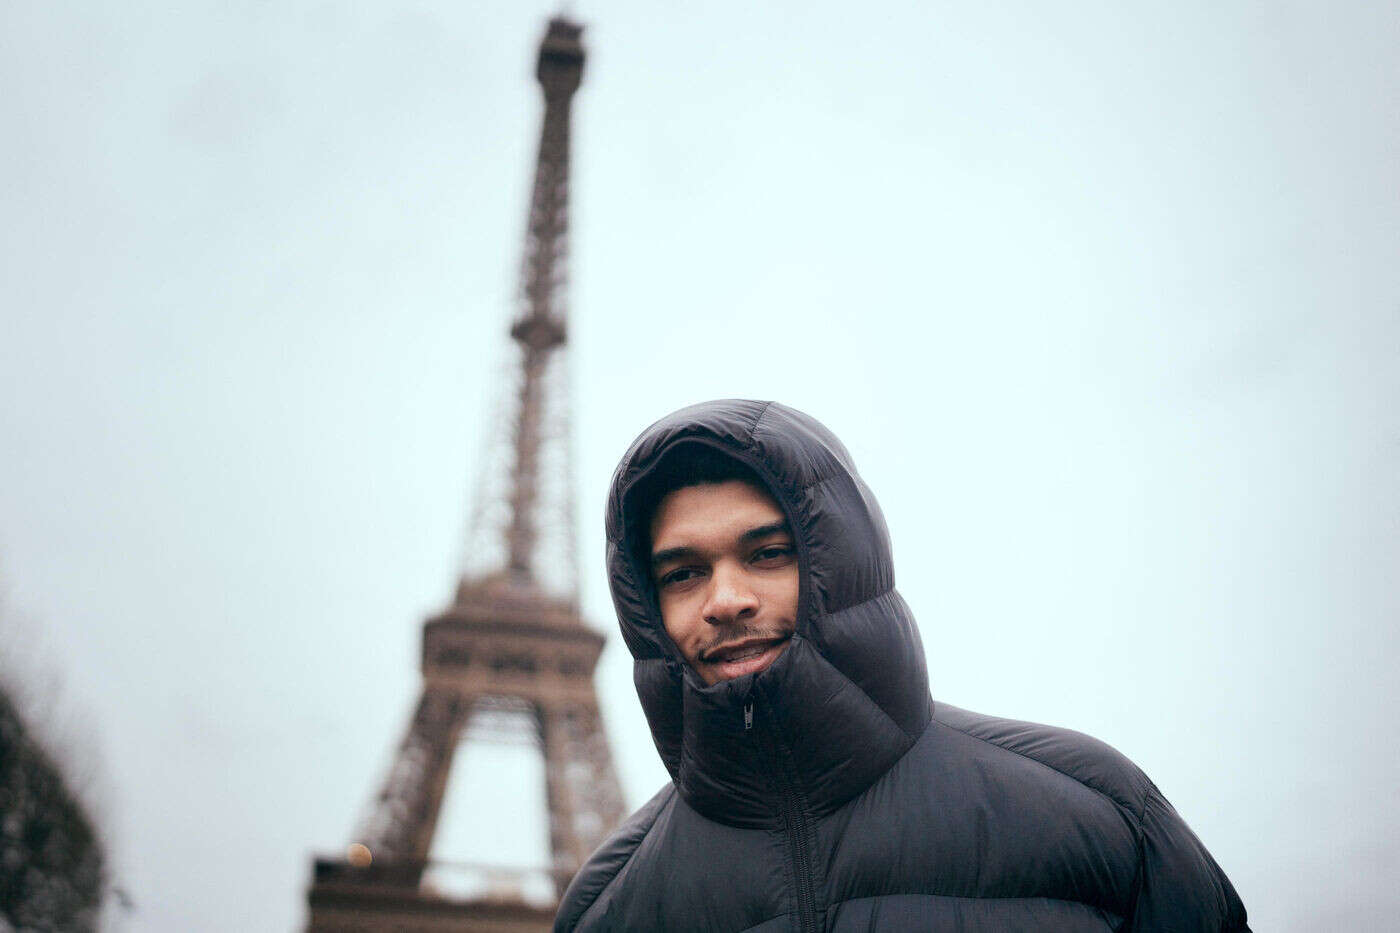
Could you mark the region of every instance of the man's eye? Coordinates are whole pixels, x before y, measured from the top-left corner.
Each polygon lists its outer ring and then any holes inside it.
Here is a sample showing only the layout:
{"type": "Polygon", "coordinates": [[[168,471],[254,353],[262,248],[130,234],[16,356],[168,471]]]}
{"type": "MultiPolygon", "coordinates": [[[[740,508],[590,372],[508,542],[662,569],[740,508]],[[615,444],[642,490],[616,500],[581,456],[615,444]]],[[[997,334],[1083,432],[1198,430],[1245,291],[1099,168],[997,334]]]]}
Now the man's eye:
{"type": "Polygon", "coordinates": [[[678,568],[662,575],[659,579],[658,583],[661,588],[684,582],[698,575],[698,572],[690,568],[678,568]]]}
{"type": "Polygon", "coordinates": [[[786,544],[764,546],[754,553],[753,560],[757,562],[774,561],[790,557],[793,553],[793,549],[792,545],[786,544]]]}

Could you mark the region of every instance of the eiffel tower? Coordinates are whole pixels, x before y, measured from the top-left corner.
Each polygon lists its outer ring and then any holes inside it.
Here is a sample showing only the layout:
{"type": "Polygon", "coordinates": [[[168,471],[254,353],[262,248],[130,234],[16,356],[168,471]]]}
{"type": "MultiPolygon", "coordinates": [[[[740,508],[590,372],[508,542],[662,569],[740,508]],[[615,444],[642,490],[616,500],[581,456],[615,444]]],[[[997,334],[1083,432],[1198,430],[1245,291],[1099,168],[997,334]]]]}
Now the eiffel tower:
{"type": "Polygon", "coordinates": [[[509,330],[518,361],[510,427],[501,433],[503,493],[478,492],[476,535],[486,528],[494,541],[477,542],[475,563],[487,565],[463,576],[450,606],[424,623],[421,694],[385,780],[344,859],[316,858],[309,892],[309,931],[549,930],[558,897],[587,857],[624,815],[622,797],[599,716],[593,674],[605,639],[582,622],[577,599],[568,440],[567,394],[560,380],[567,337],[564,286],[566,274],[570,108],[585,62],[579,26],[559,17],[550,21],[540,47],[536,73],[544,94],[545,108],[528,221],[521,281],[521,307],[509,330]],[[439,865],[429,859],[459,742],[505,712],[543,756],[552,864],[534,873],[477,865],[439,865]],[[455,871],[467,879],[449,894],[439,879],[455,871]],[[562,563],[544,556],[550,541],[564,550],[562,563]]]}

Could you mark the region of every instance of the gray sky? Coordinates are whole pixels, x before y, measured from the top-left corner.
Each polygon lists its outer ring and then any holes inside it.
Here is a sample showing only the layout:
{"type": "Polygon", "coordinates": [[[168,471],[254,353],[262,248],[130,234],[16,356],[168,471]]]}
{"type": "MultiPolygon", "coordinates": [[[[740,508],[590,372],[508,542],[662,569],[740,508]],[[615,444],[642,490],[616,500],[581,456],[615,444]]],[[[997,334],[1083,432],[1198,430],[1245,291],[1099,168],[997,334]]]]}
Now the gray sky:
{"type": "MultiPolygon", "coordinates": [[[[579,2],[590,58],[576,110],[572,311],[584,605],[600,628],[615,631],[602,575],[600,512],[611,467],[635,432],[673,407],[712,396],[774,397],[812,412],[844,438],[889,516],[901,589],[920,618],[937,697],[981,711],[1071,726],[1112,742],[1150,773],[1230,874],[1261,930],[1371,928],[1400,912],[1400,757],[1396,753],[1399,282],[1397,8],[1385,3],[960,4],[616,3],[579,2]]],[[[339,851],[381,777],[415,694],[419,626],[450,597],[514,286],[540,103],[530,70],[549,4],[194,2],[177,5],[14,2],[0,6],[0,452],[0,577],[8,604],[30,619],[100,747],[116,874],[138,904],[120,930],[283,930],[301,922],[310,853],[339,851]]],[[[600,668],[599,687],[629,801],[638,805],[663,779],[616,640],[600,668]]],[[[471,786],[504,794],[488,767],[471,786]]],[[[501,768],[532,773],[506,749],[501,768]]]]}

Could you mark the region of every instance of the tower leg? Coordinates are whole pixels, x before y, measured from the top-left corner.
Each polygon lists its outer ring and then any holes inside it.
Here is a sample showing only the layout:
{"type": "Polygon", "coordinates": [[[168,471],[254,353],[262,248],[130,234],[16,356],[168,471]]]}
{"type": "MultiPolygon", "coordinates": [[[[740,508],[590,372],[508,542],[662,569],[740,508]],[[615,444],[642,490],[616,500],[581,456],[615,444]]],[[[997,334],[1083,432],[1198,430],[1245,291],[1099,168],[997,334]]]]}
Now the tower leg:
{"type": "Polygon", "coordinates": [[[574,874],[624,816],[622,797],[596,704],[542,704],[539,709],[542,746],[544,753],[554,877],[560,896],[574,874]]]}
{"type": "Polygon", "coordinates": [[[373,810],[360,835],[376,860],[420,863],[426,860],[436,824],[456,742],[470,710],[470,704],[460,694],[428,687],[423,692],[373,810]]]}

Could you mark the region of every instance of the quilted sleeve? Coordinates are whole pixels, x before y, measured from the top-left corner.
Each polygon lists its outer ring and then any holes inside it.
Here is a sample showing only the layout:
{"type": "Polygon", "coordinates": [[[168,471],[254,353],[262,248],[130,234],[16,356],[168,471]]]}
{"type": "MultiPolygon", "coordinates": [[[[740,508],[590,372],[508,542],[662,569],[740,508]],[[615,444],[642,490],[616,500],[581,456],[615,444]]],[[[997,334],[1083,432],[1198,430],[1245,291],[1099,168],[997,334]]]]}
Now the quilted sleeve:
{"type": "Polygon", "coordinates": [[[1248,933],[1246,910],[1231,883],[1203,845],[1154,785],[1145,798],[1141,819],[1142,847],[1137,893],[1130,923],[1124,928],[1131,933],[1190,930],[1214,933],[1248,933]]]}

